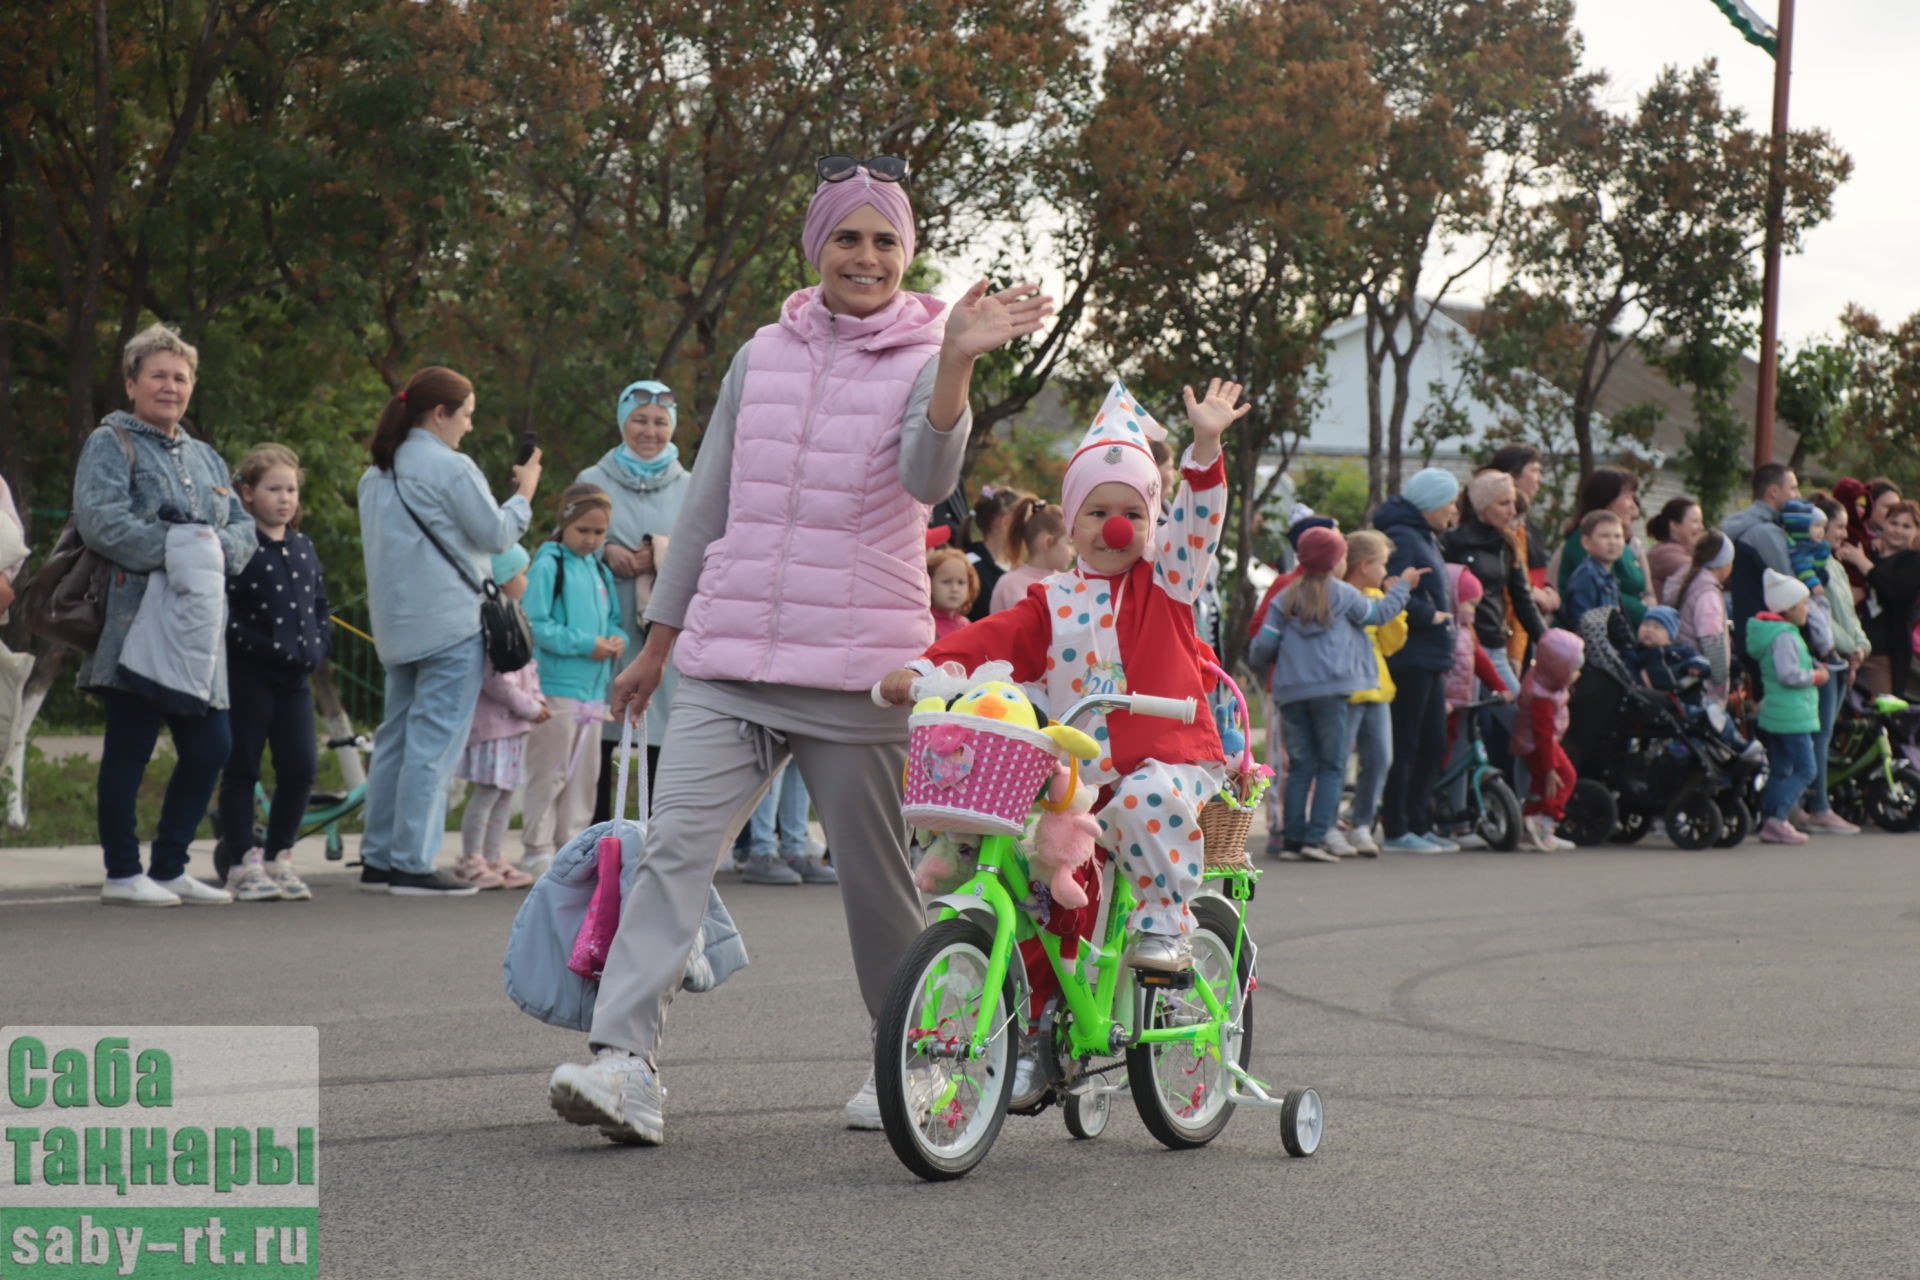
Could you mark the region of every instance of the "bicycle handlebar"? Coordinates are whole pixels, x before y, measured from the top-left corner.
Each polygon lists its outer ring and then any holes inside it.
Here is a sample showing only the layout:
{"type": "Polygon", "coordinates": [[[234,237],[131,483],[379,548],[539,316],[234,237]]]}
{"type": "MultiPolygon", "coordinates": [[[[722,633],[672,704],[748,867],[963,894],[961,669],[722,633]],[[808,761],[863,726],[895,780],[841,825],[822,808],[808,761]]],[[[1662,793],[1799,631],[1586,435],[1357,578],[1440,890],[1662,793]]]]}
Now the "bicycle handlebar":
{"type": "Polygon", "coordinates": [[[1197,701],[1192,698],[1173,698],[1149,695],[1105,694],[1087,696],[1074,703],[1057,718],[1057,723],[1068,725],[1092,711],[1130,711],[1134,713],[1171,719],[1191,724],[1197,712],[1197,701]]]}

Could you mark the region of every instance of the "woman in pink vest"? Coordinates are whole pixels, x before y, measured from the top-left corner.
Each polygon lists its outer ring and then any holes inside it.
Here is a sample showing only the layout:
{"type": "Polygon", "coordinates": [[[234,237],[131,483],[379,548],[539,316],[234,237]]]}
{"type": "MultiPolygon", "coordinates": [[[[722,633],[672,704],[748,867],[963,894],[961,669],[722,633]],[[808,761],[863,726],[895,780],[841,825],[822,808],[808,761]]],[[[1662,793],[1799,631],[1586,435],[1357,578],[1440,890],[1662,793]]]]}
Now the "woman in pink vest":
{"type": "MultiPolygon", "coordinates": [[[[569,1122],[599,1127],[612,1141],[651,1145],[663,1141],[663,1091],[655,1055],[665,1010],[693,949],[717,862],[790,755],[810,789],[836,861],[859,985],[871,1016],[878,1016],[898,960],[922,926],[900,811],[907,733],[905,709],[875,705],[868,692],[883,675],[921,653],[933,639],[923,547],[930,506],[955,490],[971,423],[967,395],[977,358],[1040,327],[1053,305],[1029,283],[990,295],[983,280],[952,306],[899,287],[914,255],[915,227],[901,159],[827,157],[805,221],[802,246],[821,283],[797,292],[734,358],[708,422],[669,556],[647,609],[648,643],[614,683],[614,712],[639,715],[660,683],[670,655],[681,678],[669,719],[643,864],[627,897],[595,1004],[590,1064],[562,1064],[550,1078],[550,1103],[569,1122]]],[[[845,1111],[850,1127],[881,1128],[871,1075],[845,1111]]]]}

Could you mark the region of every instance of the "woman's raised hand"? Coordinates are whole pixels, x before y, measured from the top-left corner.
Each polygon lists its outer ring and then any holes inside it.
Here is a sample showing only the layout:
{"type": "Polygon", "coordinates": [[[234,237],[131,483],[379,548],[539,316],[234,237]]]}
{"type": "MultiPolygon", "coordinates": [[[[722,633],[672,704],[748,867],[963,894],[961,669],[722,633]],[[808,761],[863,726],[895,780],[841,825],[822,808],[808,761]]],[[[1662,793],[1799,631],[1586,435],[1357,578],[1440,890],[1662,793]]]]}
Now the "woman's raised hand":
{"type": "Polygon", "coordinates": [[[962,298],[950,308],[942,353],[972,359],[997,349],[1016,338],[1035,333],[1054,310],[1054,299],[1039,293],[1039,282],[1022,282],[995,293],[988,294],[989,282],[984,278],[973,285],[962,298]]]}
{"type": "Polygon", "coordinates": [[[541,462],[542,452],[539,448],[534,448],[527,462],[514,466],[511,473],[518,495],[531,501],[537,489],[542,470],[541,462]]]}
{"type": "Polygon", "coordinates": [[[1191,385],[1183,388],[1186,411],[1194,431],[1193,454],[1195,462],[1202,466],[1209,465],[1218,454],[1220,440],[1229,426],[1251,410],[1250,403],[1237,406],[1244,389],[1242,384],[1215,378],[1210,380],[1204,397],[1197,397],[1191,385]]]}

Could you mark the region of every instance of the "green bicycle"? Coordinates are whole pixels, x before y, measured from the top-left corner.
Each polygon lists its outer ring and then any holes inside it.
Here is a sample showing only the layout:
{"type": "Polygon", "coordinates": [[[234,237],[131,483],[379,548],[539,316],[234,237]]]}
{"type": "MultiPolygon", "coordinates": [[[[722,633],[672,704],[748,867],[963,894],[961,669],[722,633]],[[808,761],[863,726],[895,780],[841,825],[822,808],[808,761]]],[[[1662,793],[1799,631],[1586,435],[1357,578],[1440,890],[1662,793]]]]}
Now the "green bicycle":
{"type": "MultiPolygon", "coordinates": [[[[1072,959],[1061,956],[1061,938],[1035,924],[1026,856],[1014,836],[988,834],[980,844],[977,869],[962,885],[931,903],[938,919],[918,937],[902,963],[875,1035],[876,1088],[885,1130],[897,1157],[920,1178],[937,1181],[962,1177],[986,1157],[1013,1102],[1029,1113],[1040,1108],[1011,1096],[1020,1049],[1034,1055],[1038,1104],[1058,1100],[1074,1138],[1095,1138],[1106,1126],[1115,1098],[1129,1093],[1149,1133],[1170,1149],[1198,1148],[1218,1137],[1240,1104],[1280,1108],[1283,1145],[1292,1156],[1309,1156],[1319,1147],[1325,1115],[1314,1089],[1295,1087],[1280,1097],[1250,1074],[1256,958],[1242,915],[1260,873],[1248,866],[1208,867],[1194,909],[1193,970],[1179,974],[1125,966],[1133,892],[1109,862],[1103,897],[1106,919],[1072,959]],[[1061,988],[1028,1037],[1022,1037],[1025,968],[1017,959],[1019,943],[1037,937],[1061,988]]],[[[1192,721],[1194,700],[1108,694],[1083,698],[1060,719],[1066,725],[1097,710],[1122,710],[1192,721]]]]}

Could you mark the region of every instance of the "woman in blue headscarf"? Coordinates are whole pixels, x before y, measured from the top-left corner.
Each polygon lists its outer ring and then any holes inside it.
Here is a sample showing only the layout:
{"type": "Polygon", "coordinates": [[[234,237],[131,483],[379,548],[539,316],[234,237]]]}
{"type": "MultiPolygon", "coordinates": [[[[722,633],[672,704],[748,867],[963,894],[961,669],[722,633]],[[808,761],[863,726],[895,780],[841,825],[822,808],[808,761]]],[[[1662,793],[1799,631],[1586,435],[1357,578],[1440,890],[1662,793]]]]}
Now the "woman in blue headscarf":
{"type": "MultiPolygon", "coordinates": [[[[642,616],[691,480],[672,441],[678,418],[674,393],[666,384],[651,379],[631,382],[619,395],[616,421],[622,442],[580,473],[578,481],[597,485],[610,496],[613,506],[604,559],[616,581],[619,620],[627,639],[626,654],[638,654],[646,636],[642,616]]],[[[647,711],[649,784],[658,761],[676,680],[670,665],[647,711]]],[[[602,739],[603,763],[594,821],[606,821],[610,815],[610,781],[615,771],[607,765],[619,739],[619,723],[609,721],[602,739]]]]}

